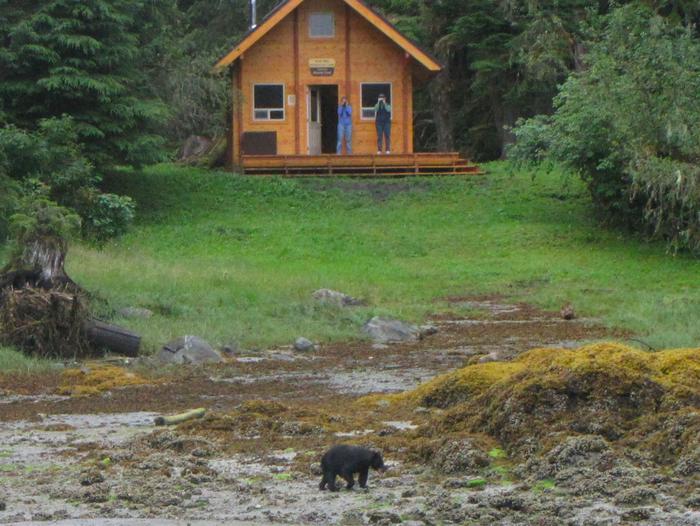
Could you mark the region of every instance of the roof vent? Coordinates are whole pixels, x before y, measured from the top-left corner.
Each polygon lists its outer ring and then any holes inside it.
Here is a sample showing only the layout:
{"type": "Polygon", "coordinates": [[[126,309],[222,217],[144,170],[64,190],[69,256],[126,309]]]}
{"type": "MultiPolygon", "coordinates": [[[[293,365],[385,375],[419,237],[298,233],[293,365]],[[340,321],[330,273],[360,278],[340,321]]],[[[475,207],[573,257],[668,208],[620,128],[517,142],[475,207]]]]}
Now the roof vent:
{"type": "Polygon", "coordinates": [[[250,30],[254,30],[257,26],[256,17],[256,0],[250,0],[250,30]]]}

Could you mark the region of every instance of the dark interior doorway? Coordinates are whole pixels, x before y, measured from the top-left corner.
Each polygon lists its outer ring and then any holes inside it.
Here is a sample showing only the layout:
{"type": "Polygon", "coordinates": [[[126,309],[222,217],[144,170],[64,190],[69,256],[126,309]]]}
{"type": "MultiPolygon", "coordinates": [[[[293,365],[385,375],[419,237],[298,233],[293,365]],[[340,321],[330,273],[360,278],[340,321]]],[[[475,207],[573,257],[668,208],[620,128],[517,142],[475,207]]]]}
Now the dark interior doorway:
{"type": "Polygon", "coordinates": [[[338,85],[325,85],[323,86],[318,86],[320,91],[321,117],[321,137],[322,153],[327,154],[331,154],[336,153],[338,116],[337,114],[338,100],[338,85]]]}

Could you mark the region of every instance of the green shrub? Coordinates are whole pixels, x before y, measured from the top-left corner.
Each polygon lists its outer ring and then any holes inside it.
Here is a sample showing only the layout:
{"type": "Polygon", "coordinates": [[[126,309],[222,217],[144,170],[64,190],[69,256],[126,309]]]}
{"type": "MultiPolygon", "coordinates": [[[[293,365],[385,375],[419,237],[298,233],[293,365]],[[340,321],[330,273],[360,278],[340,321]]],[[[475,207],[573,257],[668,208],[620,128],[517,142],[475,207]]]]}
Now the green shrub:
{"type": "Polygon", "coordinates": [[[99,241],[103,241],[110,238],[117,237],[125,233],[134,218],[135,212],[135,205],[132,199],[128,197],[109,193],[98,193],[88,208],[84,224],[84,231],[90,237],[99,241]]]}
{"type": "Polygon", "coordinates": [[[85,156],[79,143],[75,124],[72,118],[64,117],[41,120],[36,131],[26,131],[10,124],[0,129],[0,183],[8,188],[0,197],[0,212],[4,212],[0,221],[0,239],[6,239],[9,225],[8,220],[12,214],[31,209],[35,206],[46,208],[49,200],[82,216],[85,233],[97,239],[103,239],[124,233],[134,216],[134,205],[128,197],[101,193],[98,188],[101,179],[85,156]],[[38,203],[30,204],[31,199],[36,199],[38,203]]]}
{"type": "Polygon", "coordinates": [[[685,248],[700,252],[700,172],[697,167],[700,157],[700,43],[691,31],[671,19],[658,16],[646,7],[632,4],[614,10],[596,32],[587,57],[587,68],[566,80],[555,100],[556,113],[550,118],[539,117],[520,122],[515,131],[518,143],[510,152],[512,159],[536,161],[548,158],[563,162],[578,172],[587,183],[594,202],[606,217],[651,236],[665,238],[674,249],[685,248]]]}

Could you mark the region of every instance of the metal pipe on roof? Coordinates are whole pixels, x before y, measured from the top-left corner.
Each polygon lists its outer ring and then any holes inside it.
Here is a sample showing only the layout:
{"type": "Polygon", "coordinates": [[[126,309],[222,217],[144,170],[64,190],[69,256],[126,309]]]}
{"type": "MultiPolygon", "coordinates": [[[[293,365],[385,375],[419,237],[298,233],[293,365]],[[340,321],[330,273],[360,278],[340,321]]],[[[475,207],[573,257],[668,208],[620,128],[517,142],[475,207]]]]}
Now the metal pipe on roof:
{"type": "Polygon", "coordinates": [[[250,28],[251,30],[256,28],[257,27],[256,14],[256,0],[250,0],[250,28]]]}

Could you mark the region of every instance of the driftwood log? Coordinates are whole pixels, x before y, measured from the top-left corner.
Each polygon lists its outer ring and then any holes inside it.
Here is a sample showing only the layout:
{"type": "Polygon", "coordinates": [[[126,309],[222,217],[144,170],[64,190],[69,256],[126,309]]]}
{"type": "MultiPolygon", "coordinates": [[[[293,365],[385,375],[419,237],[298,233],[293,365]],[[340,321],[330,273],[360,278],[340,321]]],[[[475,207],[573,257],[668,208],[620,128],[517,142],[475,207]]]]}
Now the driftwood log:
{"type": "Polygon", "coordinates": [[[155,418],[154,422],[156,426],[175,425],[192,419],[199,418],[203,417],[206,411],[206,408],[198,408],[186,412],[174,415],[168,416],[159,416],[155,418]]]}
{"type": "Polygon", "coordinates": [[[29,241],[0,273],[0,343],[10,344],[37,356],[76,358],[93,355],[104,349],[131,357],[137,357],[140,345],[140,338],[137,334],[117,326],[108,324],[92,317],[89,308],[88,294],[67,275],[64,268],[67,246],[66,240],[45,236],[29,241]]]}
{"type": "Polygon", "coordinates": [[[94,348],[101,349],[106,349],[112,352],[129,357],[134,357],[138,356],[140,346],[141,338],[138,334],[118,326],[106,323],[97,319],[91,318],[85,324],[87,339],[94,348]]]}

